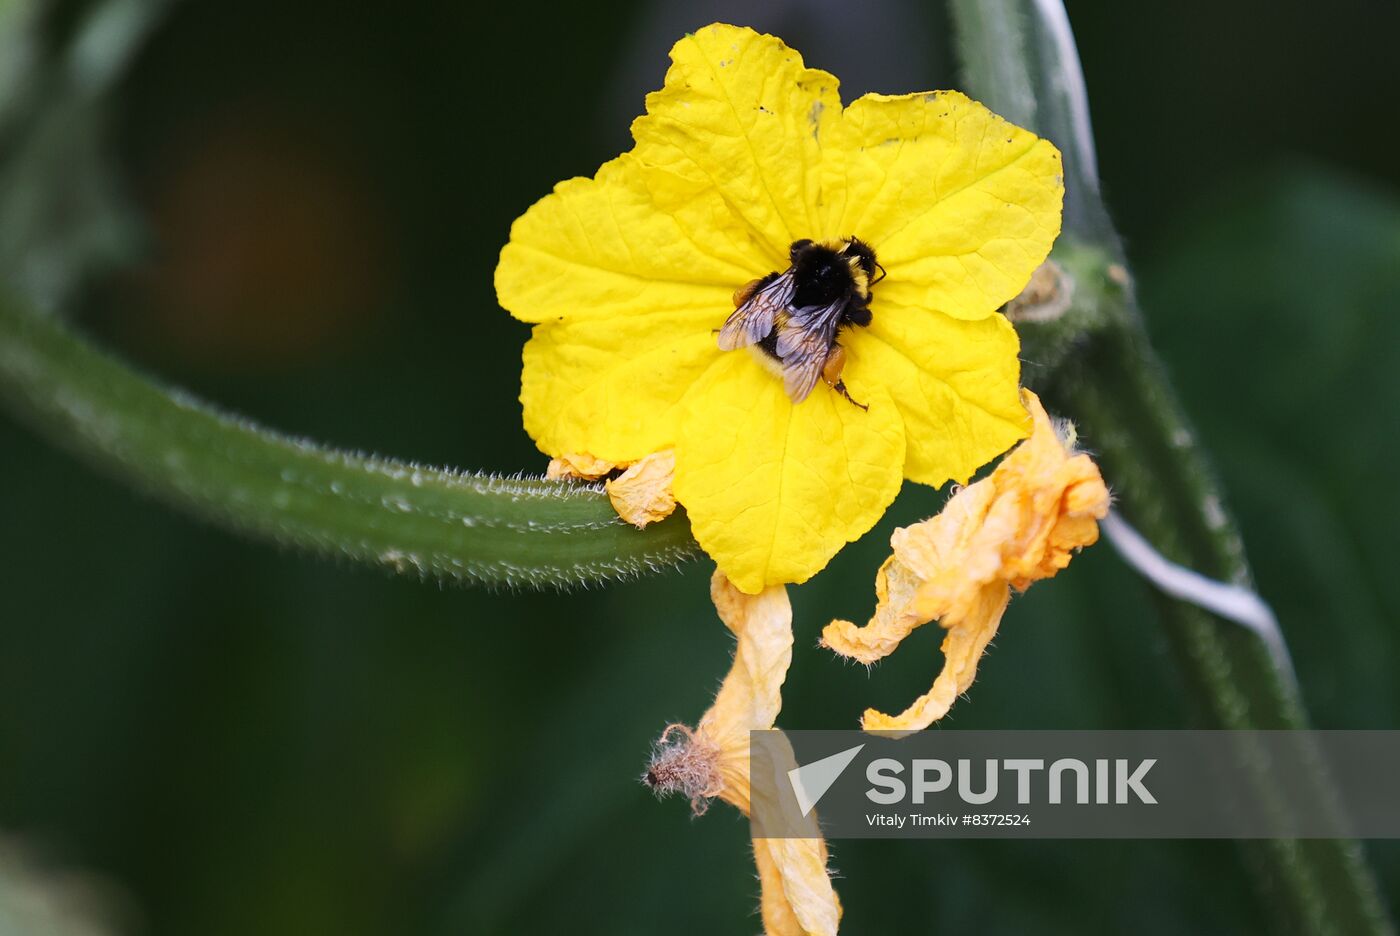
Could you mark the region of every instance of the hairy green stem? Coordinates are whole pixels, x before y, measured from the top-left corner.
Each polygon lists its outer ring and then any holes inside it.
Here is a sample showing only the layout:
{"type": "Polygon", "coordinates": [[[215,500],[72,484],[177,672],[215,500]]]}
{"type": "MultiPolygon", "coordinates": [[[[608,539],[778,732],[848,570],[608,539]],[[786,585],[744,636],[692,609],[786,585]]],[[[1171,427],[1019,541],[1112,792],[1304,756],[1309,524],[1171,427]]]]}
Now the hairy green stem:
{"type": "Polygon", "coordinates": [[[61,320],[33,312],[36,299],[43,308],[59,307],[85,273],[115,260],[115,243],[130,240],[129,210],[109,176],[105,123],[111,95],[171,0],[131,0],[85,10],[66,43],[52,44],[41,34],[42,17],[27,18],[0,33],[0,44],[13,59],[27,63],[23,78],[0,90],[0,262],[6,287],[20,287],[31,302],[0,294],[0,402],[48,437],[154,495],[197,514],[286,545],[360,561],[411,575],[492,585],[568,587],[658,570],[700,554],[682,514],[640,532],[621,522],[597,486],[473,475],[342,452],[276,434],[158,385],[74,335],[61,320]]]}
{"type": "Polygon", "coordinates": [[[166,390],[73,334],[66,326],[5,297],[0,299],[0,401],[45,435],[163,499],[252,534],[311,551],[371,563],[400,573],[491,585],[564,587],[661,570],[699,554],[682,514],[639,532],[619,519],[599,487],[533,479],[486,477],[338,451],[278,434],[223,414],[181,392],[166,390]]]}
{"type": "MultiPolygon", "coordinates": [[[[1239,532],[1226,510],[1223,494],[1147,339],[1122,260],[1123,250],[1098,193],[1092,138],[1077,55],[1060,0],[952,0],[952,11],[969,90],[1003,115],[1049,137],[1064,152],[1066,189],[1065,233],[1055,251],[1073,292],[1069,308],[1054,321],[1021,324],[1031,383],[1041,383],[1052,405],[1075,418],[1087,445],[1098,453],[1121,513],[1168,559],[1218,580],[1249,587],[1252,581],[1239,532]]],[[[1251,631],[1180,600],[1157,595],[1165,628],[1205,724],[1222,729],[1294,729],[1307,727],[1307,715],[1290,674],[1281,670],[1268,645],[1251,631]]],[[[1318,934],[1382,934],[1394,932],[1358,843],[1341,840],[1272,840],[1246,844],[1245,850],[1269,909],[1289,931],[1318,934]]],[[[1269,763],[1256,763],[1254,796],[1270,799],[1269,763]]],[[[1324,767],[1312,778],[1320,803],[1331,803],[1324,767]]]]}
{"type": "MultiPolygon", "coordinates": [[[[1076,418],[1087,445],[1096,451],[1115,492],[1118,508],[1165,557],[1220,580],[1249,586],[1250,576],[1238,531],[1224,510],[1221,495],[1160,367],[1139,329],[1126,324],[1099,332],[1047,388],[1053,403],[1076,418]]],[[[1159,595],[1158,600],[1175,657],[1180,661],[1196,709],[1206,724],[1223,729],[1296,729],[1307,727],[1307,716],[1289,675],[1279,670],[1268,646],[1254,633],[1189,604],[1159,595]]],[[[1294,931],[1320,934],[1378,934],[1392,931],[1358,843],[1341,840],[1266,840],[1248,844],[1247,852],[1272,911],[1294,931]]],[[[1268,763],[1256,768],[1256,796],[1270,798],[1271,781],[1268,763]]],[[[1313,778],[1319,803],[1331,805],[1325,772],[1313,778]]]]}

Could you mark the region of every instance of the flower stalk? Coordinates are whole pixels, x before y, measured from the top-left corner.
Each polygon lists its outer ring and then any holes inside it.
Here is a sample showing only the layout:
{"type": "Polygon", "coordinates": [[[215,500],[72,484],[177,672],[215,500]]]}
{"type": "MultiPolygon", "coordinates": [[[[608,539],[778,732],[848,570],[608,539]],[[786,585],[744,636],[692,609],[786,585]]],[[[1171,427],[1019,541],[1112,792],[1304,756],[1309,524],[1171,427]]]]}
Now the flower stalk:
{"type": "Polygon", "coordinates": [[[11,297],[0,297],[0,403],[55,441],[164,500],[206,518],[282,544],[426,578],[515,587],[568,587],[662,570],[699,554],[683,516],[673,516],[640,532],[620,519],[600,486],[537,479],[489,477],[345,452],[277,434],[159,385],[77,336],[57,319],[35,313],[11,297]]]}
{"type": "MultiPolygon", "coordinates": [[[[1078,420],[1084,437],[1096,450],[1118,498],[1117,507],[1164,556],[1215,579],[1249,586],[1251,578],[1238,530],[1223,509],[1220,490],[1156,358],[1138,326],[1124,323],[1100,332],[1054,381],[1049,394],[1078,420]]],[[[1306,712],[1289,673],[1280,669],[1269,645],[1255,633],[1189,603],[1158,593],[1156,599],[1168,639],[1189,686],[1200,720],[1211,727],[1238,730],[1301,729],[1309,726],[1306,712]]],[[[1267,840],[1245,845],[1270,907],[1301,933],[1393,933],[1358,843],[1341,840],[1267,840]]],[[[1268,764],[1260,764],[1255,772],[1259,797],[1271,796],[1268,764]]],[[[1323,803],[1330,797],[1322,774],[1315,778],[1323,803]]]]}
{"type": "MultiPolygon", "coordinates": [[[[1239,531],[1225,509],[1222,491],[1148,340],[1123,259],[1123,248],[1100,198],[1082,74],[1061,0],[953,0],[952,12],[968,89],[997,111],[1053,140],[1063,151],[1066,180],[1065,233],[1052,256],[1069,274],[1074,295],[1066,312],[1054,321],[1023,323],[1019,328],[1026,346],[1027,382],[1040,388],[1056,408],[1074,418],[1087,445],[1096,452],[1122,513],[1164,557],[1214,579],[1246,587],[1253,583],[1239,531]]],[[[1298,729],[1308,727],[1307,715],[1290,673],[1281,669],[1268,644],[1255,633],[1182,600],[1158,594],[1163,624],[1205,724],[1218,729],[1298,729]]],[[[1380,934],[1394,932],[1358,843],[1344,840],[1272,840],[1249,843],[1244,847],[1267,905],[1291,932],[1380,934]]],[[[1271,797],[1268,763],[1256,763],[1254,796],[1271,797]]],[[[1315,782],[1322,803],[1329,799],[1324,768],[1319,767],[1315,782]]]]}

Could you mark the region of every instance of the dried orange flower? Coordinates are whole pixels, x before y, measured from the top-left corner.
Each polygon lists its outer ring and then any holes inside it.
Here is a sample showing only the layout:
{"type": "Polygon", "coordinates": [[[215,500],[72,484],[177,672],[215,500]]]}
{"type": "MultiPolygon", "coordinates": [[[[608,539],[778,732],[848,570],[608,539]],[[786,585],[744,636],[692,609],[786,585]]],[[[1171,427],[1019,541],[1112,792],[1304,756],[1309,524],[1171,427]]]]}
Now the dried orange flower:
{"type": "MultiPolygon", "coordinates": [[[[733,664],[712,705],[694,729],[681,725],[670,725],[660,738],[644,779],[660,796],[678,792],[690,798],[694,812],[703,813],[710,800],[717,797],[750,815],[750,730],[772,729],[781,707],[781,688],[792,658],[792,612],[785,587],[770,587],[756,595],[743,594],[718,570],[712,578],[711,595],[722,621],[738,639],[733,664]]],[[[762,888],[761,911],[767,936],[835,936],[842,912],[827,872],[827,849],[823,838],[753,839],[753,849],[762,888]]]]}
{"type": "Polygon", "coordinates": [[[596,481],[604,478],[620,466],[613,463],[585,453],[568,453],[551,459],[546,470],[545,478],[551,480],[573,480],[596,481]]]}
{"type": "Polygon", "coordinates": [[[893,555],[881,566],[876,583],[878,604],[874,617],[863,627],[837,619],[824,629],[821,643],[840,654],[868,664],[886,656],[914,629],[936,618],[948,633],[941,647],[946,661],[930,691],[897,717],[868,708],[861,722],[866,730],[910,731],[923,729],[944,716],[958,695],[971,686],[982,653],[995,635],[1013,590],[1024,591],[1032,582],[1053,576],[1070,562],[1073,552],[1098,540],[1098,523],[1108,512],[1110,497],[1096,465],[1086,454],[1076,453],[1069,438],[1060,434],[1033,393],[1023,395],[1035,422],[1031,437],[1008,455],[990,476],[956,493],[938,516],[896,531],[892,538],[893,555]]]}
{"type": "Polygon", "coordinates": [[[621,518],[641,529],[670,515],[676,509],[676,500],[673,488],[675,469],[675,452],[669,449],[646,456],[630,466],[618,477],[607,482],[605,486],[613,506],[621,518]]]}
{"type": "Polygon", "coordinates": [[[551,459],[545,477],[552,480],[576,480],[595,481],[607,478],[604,485],[614,509],[622,519],[640,529],[666,518],[675,510],[677,504],[673,489],[675,466],[674,452],[668,449],[642,457],[639,461],[616,464],[587,454],[567,454],[551,459]],[[607,477],[624,468],[617,477],[607,477]]]}

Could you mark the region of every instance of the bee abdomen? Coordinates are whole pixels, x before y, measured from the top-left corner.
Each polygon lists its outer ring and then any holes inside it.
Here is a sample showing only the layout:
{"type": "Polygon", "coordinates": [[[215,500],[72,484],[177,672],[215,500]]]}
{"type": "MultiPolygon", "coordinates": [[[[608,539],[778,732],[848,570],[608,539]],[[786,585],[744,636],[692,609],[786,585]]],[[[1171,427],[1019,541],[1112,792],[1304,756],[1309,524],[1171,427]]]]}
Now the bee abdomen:
{"type": "Polygon", "coordinates": [[[781,359],[777,351],[778,332],[776,328],[771,331],[755,345],[761,352],[776,361],[780,361],[781,359]]]}

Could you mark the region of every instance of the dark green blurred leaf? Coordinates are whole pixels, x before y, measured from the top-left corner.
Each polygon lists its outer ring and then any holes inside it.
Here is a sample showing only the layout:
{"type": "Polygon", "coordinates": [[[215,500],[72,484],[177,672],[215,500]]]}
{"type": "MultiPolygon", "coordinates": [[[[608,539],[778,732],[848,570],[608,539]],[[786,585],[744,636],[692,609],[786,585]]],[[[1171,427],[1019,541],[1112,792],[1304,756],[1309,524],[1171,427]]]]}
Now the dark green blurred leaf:
{"type": "Polygon", "coordinates": [[[1400,553],[1392,522],[1400,513],[1400,493],[1391,477],[1400,458],[1400,367],[1400,198],[1372,184],[1317,167],[1295,165],[1271,171],[1209,199],[1181,219],[1159,261],[1144,266],[1140,277],[1146,305],[1162,311],[1149,324],[1168,359],[1176,361],[1180,390],[1198,421],[1203,439],[1227,476],[1231,498],[1245,528],[1262,592],[1275,605],[1321,727],[1391,727],[1400,719],[1400,695],[1390,674],[1400,656],[1400,581],[1393,572],[1400,553]]]}

